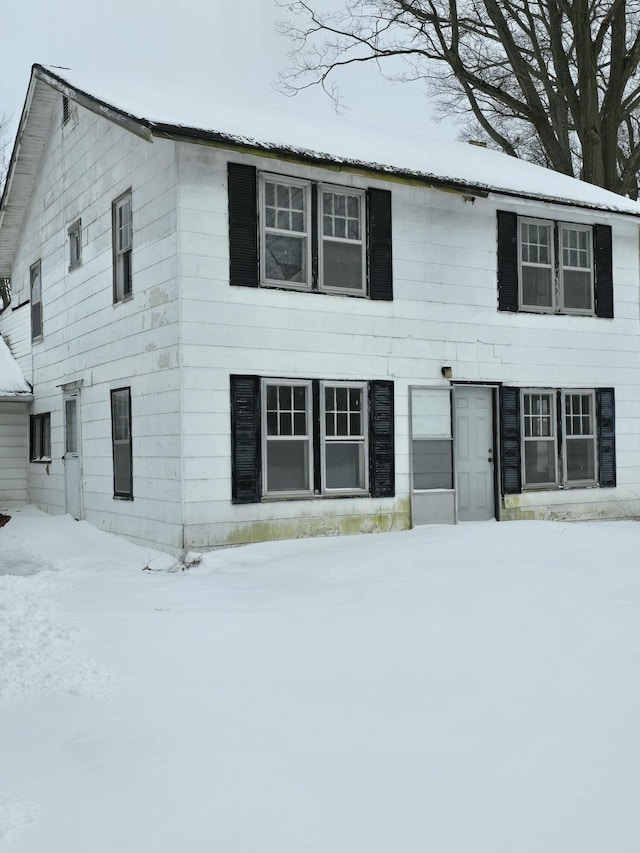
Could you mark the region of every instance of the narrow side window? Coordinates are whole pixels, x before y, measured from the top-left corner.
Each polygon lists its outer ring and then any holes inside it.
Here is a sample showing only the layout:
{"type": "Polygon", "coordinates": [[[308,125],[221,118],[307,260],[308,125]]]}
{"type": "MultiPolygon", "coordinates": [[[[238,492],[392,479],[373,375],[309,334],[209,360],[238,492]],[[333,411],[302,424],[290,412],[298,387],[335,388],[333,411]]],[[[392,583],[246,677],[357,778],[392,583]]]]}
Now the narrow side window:
{"type": "Polygon", "coordinates": [[[50,414],[51,413],[44,413],[30,416],[30,460],[34,462],[51,462],[50,414]]]}
{"type": "Polygon", "coordinates": [[[81,265],[81,234],[82,232],[81,219],[77,219],[68,229],[69,243],[69,271],[70,271],[81,265]]]}
{"type": "Polygon", "coordinates": [[[39,260],[30,267],[30,291],[31,313],[31,334],[32,340],[37,340],[42,338],[43,334],[42,300],[41,277],[41,261],[39,260]]]}
{"type": "Polygon", "coordinates": [[[113,202],[112,209],[113,251],[114,281],[114,303],[120,302],[130,297],[132,293],[132,198],[131,189],[113,202]]]}
{"type": "Polygon", "coordinates": [[[133,496],[132,481],[132,453],[131,430],[131,398],[130,387],[111,390],[112,439],[114,488],[114,497],[132,500],[133,496]]]}

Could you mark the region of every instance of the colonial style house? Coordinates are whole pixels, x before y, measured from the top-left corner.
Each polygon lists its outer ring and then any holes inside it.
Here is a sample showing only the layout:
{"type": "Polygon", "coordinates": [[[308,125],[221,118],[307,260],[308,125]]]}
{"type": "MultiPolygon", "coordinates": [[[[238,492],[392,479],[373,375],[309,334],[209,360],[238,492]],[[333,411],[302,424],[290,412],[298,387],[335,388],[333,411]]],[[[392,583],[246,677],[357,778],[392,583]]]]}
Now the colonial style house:
{"type": "Polygon", "coordinates": [[[29,459],[23,458],[26,498],[51,513],[68,512],[103,529],[172,551],[288,537],[405,529],[416,524],[484,519],[621,518],[640,513],[639,207],[634,201],[473,145],[427,143],[397,131],[389,144],[374,134],[324,136],[305,123],[284,130],[223,124],[209,100],[163,97],[146,110],[142,94],[88,83],[67,72],[35,65],[0,207],[0,276],[12,279],[12,303],[0,316],[0,331],[31,386],[29,459]]]}

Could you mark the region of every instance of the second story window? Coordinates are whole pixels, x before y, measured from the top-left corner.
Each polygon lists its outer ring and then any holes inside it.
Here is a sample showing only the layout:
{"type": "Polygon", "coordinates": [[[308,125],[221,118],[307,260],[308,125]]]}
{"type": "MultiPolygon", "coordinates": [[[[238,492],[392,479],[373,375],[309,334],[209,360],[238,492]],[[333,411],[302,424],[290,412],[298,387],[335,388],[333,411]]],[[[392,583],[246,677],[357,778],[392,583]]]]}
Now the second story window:
{"type": "Polygon", "coordinates": [[[32,340],[39,340],[43,338],[42,298],[41,275],[41,262],[39,260],[30,267],[30,292],[31,314],[31,334],[32,340]]]}
{"type": "Polygon", "coordinates": [[[81,221],[79,218],[70,226],[68,231],[69,241],[69,271],[70,271],[81,265],[81,221]]]}
{"type": "Polygon", "coordinates": [[[587,225],[523,217],[511,212],[498,211],[498,307],[500,311],[523,311],[527,312],[584,315],[613,318],[614,301],[613,294],[612,229],[606,224],[587,225]]]}
{"type": "Polygon", "coordinates": [[[132,293],[132,203],[131,191],[129,190],[113,202],[112,211],[113,251],[114,281],[113,287],[114,291],[113,297],[114,303],[120,302],[130,297],[132,293]]]}
{"type": "Polygon", "coordinates": [[[391,301],[393,297],[392,252],[392,214],[391,191],[376,187],[361,189],[324,183],[308,179],[259,171],[249,164],[228,163],[230,284],[235,286],[287,288],[293,290],[365,297],[375,300],[391,301]]]}

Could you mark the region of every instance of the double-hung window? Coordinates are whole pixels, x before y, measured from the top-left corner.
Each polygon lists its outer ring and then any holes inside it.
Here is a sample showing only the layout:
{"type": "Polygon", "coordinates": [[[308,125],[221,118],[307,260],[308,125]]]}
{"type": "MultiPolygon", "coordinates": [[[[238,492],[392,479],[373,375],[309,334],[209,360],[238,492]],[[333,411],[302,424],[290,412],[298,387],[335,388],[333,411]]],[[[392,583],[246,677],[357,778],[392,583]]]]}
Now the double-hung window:
{"type": "Polygon", "coordinates": [[[598,224],[593,226],[559,221],[521,217],[512,212],[498,211],[498,306],[500,311],[519,311],[583,315],[613,318],[613,287],[612,232],[610,226],[598,224]]]}
{"type": "Polygon", "coordinates": [[[132,478],[131,406],[131,395],[129,387],[111,390],[112,443],[113,465],[114,497],[129,500],[133,499],[132,478]]]}
{"type": "Polygon", "coordinates": [[[321,458],[321,469],[318,473],[319,491],[324,494],[365,492],[367,488],[367,438],[366,383],[337,383],[319,382],[320,412],[313,412],[313,383],[309,381],[279,380],[263,380],[263,429],[264,443],[263,466],[263,492],[265,496],[304,495],[314,493],[314,445],[321,458]]]}
{"type": "Polygon", "coordinates": [[[132,220],[132,195],[130,189],[112,203],[113,254],[114,280],[113,287],[114,291],[113,296],[114,303],[120,302],[131,296],[132,290],[132,253],[133,243],[132,220]]]}
{"type": "Polygon", "coordinates": [[[524,482],[526,486],[536,488],[551,488],[556,486],[558,481],[557,473],[556,414],[555,403],[555,391],[524,391],[522,397],[524,482]]]}
{"type": "Polygon", "coordinates": [[[561,223],[559,227],[559,246],[560,258],[559,281],[561,301],[561,309],[566,313],[593,313],[593,246],[592,229],[588,227],[561,223]]]}
{"type": "Polygon", "coordinates": [[[561,395],[563,419],[563,448],[564,480],[566,485],[587,485],[596,483],[596,443],[595,400],[594,391],[563,391],[561,395]]]}
{"type": "Polygon", "coordinates": [[[353,190],[343,190],[321,186],[319,196],[321,208],[319,214],[322,225],[319,276],[319,289],[328,291],[358,293],[365,293],[365,249],[363,219],[365,199],[364,193],[353,190]]]}
{"type": "Polygon", "coordinates": [[[522,391],[521,405],[523,458],[523,483],[525,488],[542,489],[548,488],[597,485],[597,473],[597,446],[596,393],[592,390],[564,390],[560,391],[527,389],[522,391]]]}
{"type": "Polygon", "coordinates": [[[31,314],[31,334],[32,340],[38,340],[42,338],[43,334],[42,295],[41,274],[41,262],[39,260],[30,267],[30,292],[31,314]]]}
{"type": "Polygon", "coordinates": [[[321,383],[322,412],[321,417],[322,478],[325,493],[335,493],[343,491],[354,492],[367,491],[367,472],[366,385],[347,383],[321,383]]]}
{"type": "Polygon", "coordinates": [[[273,176],[262,176],[262,209],[263,219],[261,255],[262,259],[262,278],[266,283],[286,285],[293,287],[309,287],[311,282],[310,197],[310,186],[303,182],[287,180],[273,176]]]}
{"type": "Polygon", "coordinates": [[[47,462],[51,461],[51,444],[50,421],[50,413],[44,413],[30,416],[30,460],[34,462],[47,462]]]}
{"type": "Polygon", "coordinates": [[[394,384],[388,380],[358,381],[274,378],[231,375],[232,497],[234,503],[251,503],[267,500],[318,496],[329,497],[353,496],[392,497],[395,493],[394,420],[394,384]]]}
{"type": "Polygon", "coordinates": [[[391,195],[390,190],[373,187],[365,189],[335,185],[284,175],[258,172],[255,167],[246,164],[228,163],[230,283],[235,286],[270,287],[363,297],[389,301],[393,299],[392,270],[391,195]]]}
{"type": "Polygon", "coordinates": [[[263,413],[264,420],[263,433],[265,442],[264,453],[264,488],[266,494],[308,494],[312,489],[312,442],[310,408],[311,402],[311,382],[275,382],[265,381],[263,387],[265,402],[263,413]]]}

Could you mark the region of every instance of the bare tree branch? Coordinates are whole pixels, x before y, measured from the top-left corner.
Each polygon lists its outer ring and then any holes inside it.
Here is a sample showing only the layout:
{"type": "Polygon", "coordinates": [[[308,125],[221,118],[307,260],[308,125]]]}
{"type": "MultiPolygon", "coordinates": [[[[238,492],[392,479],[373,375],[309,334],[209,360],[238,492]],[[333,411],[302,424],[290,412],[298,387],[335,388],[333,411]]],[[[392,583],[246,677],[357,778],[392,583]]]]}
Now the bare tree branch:
{"type": "Polygon", "coordinates": [[[422,81],[442,112],[459,118],[465,137],[472,132],[511,155],[544,164],[566,174],[572,174],[616,192],[638,196],[640,80],[640,0],[370,0],[345,0],[342,9],[320,15],[313,0],[284,1],[279,4],[289,16],[279,27],[291,40],[290,65],[280,76],[280,89],[291,95],[310,86],[321,86],[339,106],[338,77],[345,66],[373,62],[389,79],[422,81]],[[410,71],[398,72],[398,62],[403,62],[410,71]]]}

